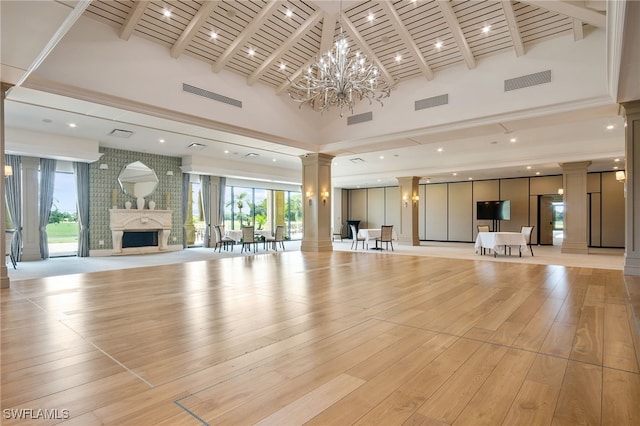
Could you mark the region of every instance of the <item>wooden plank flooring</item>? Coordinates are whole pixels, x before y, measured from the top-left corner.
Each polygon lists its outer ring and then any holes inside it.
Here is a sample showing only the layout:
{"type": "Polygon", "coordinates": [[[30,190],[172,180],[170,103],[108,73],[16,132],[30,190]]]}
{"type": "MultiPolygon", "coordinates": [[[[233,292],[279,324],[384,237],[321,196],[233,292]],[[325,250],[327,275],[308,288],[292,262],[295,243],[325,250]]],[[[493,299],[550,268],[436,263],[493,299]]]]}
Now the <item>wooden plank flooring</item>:
{"type": "Polygon", "coordinates": [[[18,281],[1,291],[1,394],[2,424],[129,425],[348,425],[527,425],[640,425],[640,379],[638,334],[621,271],[569,267],[336,251],[332,253],[291,252],[18,281]]]}

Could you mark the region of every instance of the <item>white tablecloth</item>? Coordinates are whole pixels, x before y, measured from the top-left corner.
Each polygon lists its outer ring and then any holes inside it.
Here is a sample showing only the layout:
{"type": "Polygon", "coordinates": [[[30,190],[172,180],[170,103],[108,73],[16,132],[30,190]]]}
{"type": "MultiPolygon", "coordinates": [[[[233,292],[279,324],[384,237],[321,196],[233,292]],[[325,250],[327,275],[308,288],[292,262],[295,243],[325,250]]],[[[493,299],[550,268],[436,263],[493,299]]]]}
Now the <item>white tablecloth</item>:
{"type": "Polygon", "coordinates": [[[523,251],[527,252],[527,246],[525,237],[522,233],[516,232],[479,232],[476,239],[475,246],[476,253],[480,253],[482,248],[487,248],[493,250],[495,255],[496,253],[505,254],[505,248],[518,246],[520,255],[523,251]]]}
{"type": "MultiPolygon", "coordinates": [[[[227,236],[233,239],[237,242],[240,242],[242,238],[242,230],[229,230],[225,231],[225,236],[227,236]]],[[[264,237],[268,236],[272,236],[272,234],[271,230],[256,230],[254,235],[259,235],[264,237]]]]}
{"type": "MultiPolygon", "coordinates": [[[[359,229],[358,234],[359,238],[364,238],[367,244],[371,241],[373,241],[377,238],[381,238],[381,227],[376,229],[359,229]]],[[[395,229],[392,232],[392,240],[398,240],[397,235],[395,229]]]]}

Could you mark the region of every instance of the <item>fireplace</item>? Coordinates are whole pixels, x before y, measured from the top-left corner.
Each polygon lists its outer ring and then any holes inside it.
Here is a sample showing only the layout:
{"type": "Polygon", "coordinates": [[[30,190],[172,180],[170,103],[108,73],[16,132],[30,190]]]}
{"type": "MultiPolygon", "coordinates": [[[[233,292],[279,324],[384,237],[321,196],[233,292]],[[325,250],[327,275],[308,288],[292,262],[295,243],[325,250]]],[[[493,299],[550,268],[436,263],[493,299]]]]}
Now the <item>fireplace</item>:
{"type": "Polygon", "coordinates": [[[124,231],[122,241],[122,248],[155,246],[158,246],[158,231],[124,231]]]}
{"type": "Polygon", "coordinates": [[[165,251],[169,250],[168,245],[168,239],[171,231],[172,219],[172,210],[140,210],[118,209],[110,209],[110,225],[112,233],[113,250],[112,254],[132,254],[151,253],[165,251]]]}

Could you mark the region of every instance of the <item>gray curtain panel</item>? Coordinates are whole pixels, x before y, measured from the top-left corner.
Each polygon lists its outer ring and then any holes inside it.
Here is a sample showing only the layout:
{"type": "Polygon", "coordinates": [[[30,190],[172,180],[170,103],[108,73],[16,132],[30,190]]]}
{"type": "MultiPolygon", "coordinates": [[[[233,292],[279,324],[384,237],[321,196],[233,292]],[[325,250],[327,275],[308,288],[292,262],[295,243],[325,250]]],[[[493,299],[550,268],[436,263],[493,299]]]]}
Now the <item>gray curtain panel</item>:
{"type": "Polygon", "coordinates": [[[45,259],[49,258],[48,240],[47,231],[47,226],[51,212],[55,184],[56,160],[50,159],[40,158],[40,190],[39,213],[39,241],[41,258],[45,259]]]}
{"type": "Polygon", "coordinates": [[[187,248],[187,232],[186,228],[184,224],[185,224],[187,218],[188,206],[188,201],[189,181],[190,177],[189,174],[183,173],[182,176],[182,225],[183,223],[182,230],[183,244],[183,248],[187,248]]]}
{"type": "Polygon", "coordinates": [[[205,225],[204,232],[204,236],[203,247],[210,247],[211,225],[211,177],[207,175],[200,175],[201,190],[202,202],[204,217],[205,225]]]}
{"type": "Polygon", "coordinates": [[[89,208],[90,204],[89,189],[89,163],[75,162],[73,164],[77,195],[77,211],[79,227],[79,232],[77,257],[89,257],[89,208]]]}
{"type": "Polygon", "coordinates": [[[5,157],[5,164],[12,166],[12,176],[8,176],[5,180],[5,194],[6,202],[10,217],[15,231],[13,234],[11,242],[11,253],[16,261],[21,261],[22,235],[22,213],[21,184],[21,157],[7,154],[5,157]]]}
{"type": "Polygon", "coordinates": [[[226,177],[220,177],[219,180],[218,206],[218,221],[221,226],[224,226],[225,202],[226,186],[226,177]]]}

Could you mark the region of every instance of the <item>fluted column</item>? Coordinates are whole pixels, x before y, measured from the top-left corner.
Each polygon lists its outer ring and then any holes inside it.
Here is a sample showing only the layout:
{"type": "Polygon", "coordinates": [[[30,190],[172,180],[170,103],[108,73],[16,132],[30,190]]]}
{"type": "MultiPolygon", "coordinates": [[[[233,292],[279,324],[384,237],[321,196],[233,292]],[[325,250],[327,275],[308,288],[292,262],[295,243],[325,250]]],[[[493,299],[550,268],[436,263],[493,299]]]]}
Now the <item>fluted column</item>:
{"type": "Polygon", "coordinates": [[[300,251],[320,252],[333,250],[331,239],[331,164],[333,156],[320,153],[313,153],[301,156],[302,164],[302,187],[303,209],[303,238],[300,251]]]}
{"type": "Polygon", "coordinates": [[[401,206],[400,225],[396,231],[400,243],[410,245],[416,246],[420,245],[418,229],[418,205],[419,177],[412,176],[410,177],[397,177],[399,185],[401,201],[400,199],[401,206]]]}
{"type": "Polygon", "coordinates": [[[564,236],[561,252],[568,253],[588,254],[588,207],[587,184],[587,169],[592,161],[584,161],[582,162],[562,163],[563,175],[564,203],[565,207],[564,218],[564,236]]]}
{"type": "Polygon", "coordinates": [[[625,275],[640,275],[640,100],[624,103],[623,105],[626,122],[625,139],[625,156],[626,164],[625,171],[626,175],[625,190],[625,248],[624,271],[625,275]]]}

